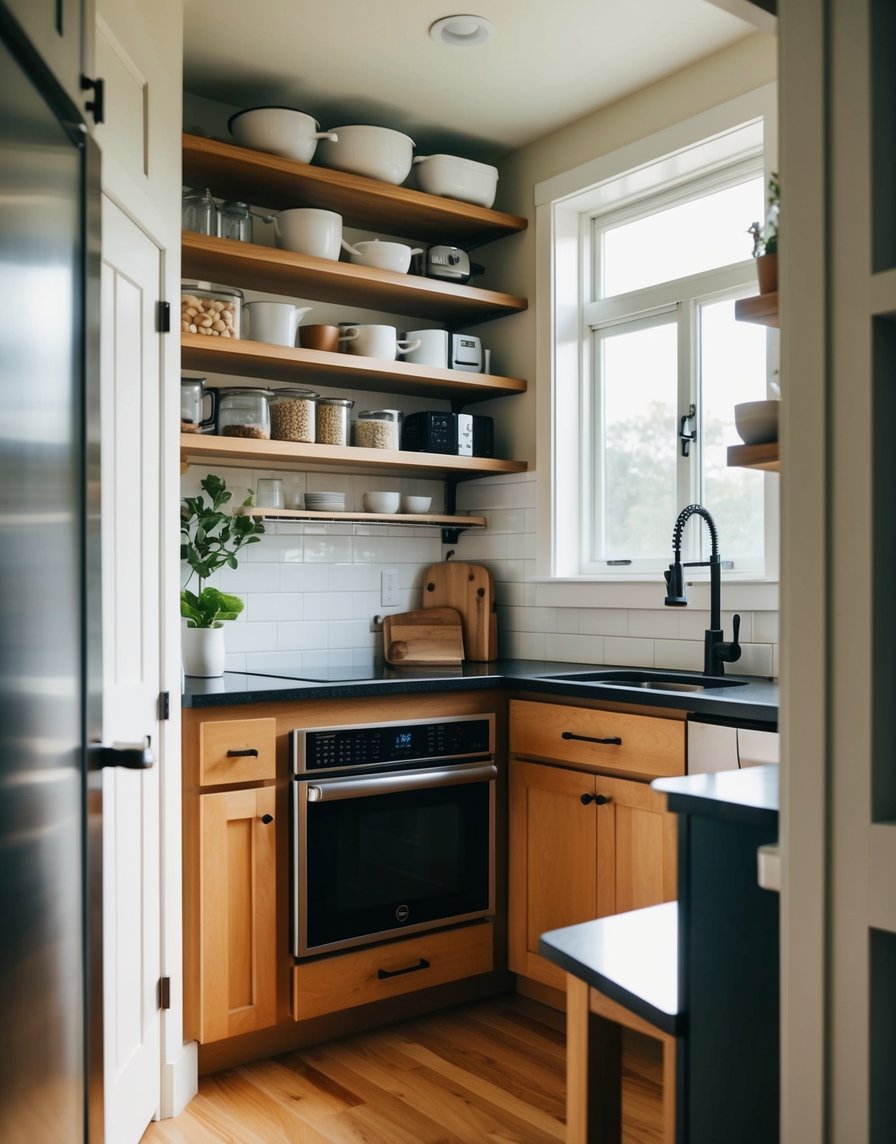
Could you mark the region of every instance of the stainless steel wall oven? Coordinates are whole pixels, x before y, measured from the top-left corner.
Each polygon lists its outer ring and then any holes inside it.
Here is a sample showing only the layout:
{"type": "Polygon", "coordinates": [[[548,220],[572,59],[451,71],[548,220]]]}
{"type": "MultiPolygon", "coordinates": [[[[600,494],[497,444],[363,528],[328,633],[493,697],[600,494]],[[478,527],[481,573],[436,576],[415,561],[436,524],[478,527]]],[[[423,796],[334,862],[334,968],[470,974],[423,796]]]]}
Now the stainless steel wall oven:
{"type": "Polygon", "coordinates": [[[290,734],[293,769],[292,816],[292,950],[298,958],[363,945],[401,935],[493,915],[495,906],[495,714],[478,714],[405,722],[294,729],[290,734]]]}

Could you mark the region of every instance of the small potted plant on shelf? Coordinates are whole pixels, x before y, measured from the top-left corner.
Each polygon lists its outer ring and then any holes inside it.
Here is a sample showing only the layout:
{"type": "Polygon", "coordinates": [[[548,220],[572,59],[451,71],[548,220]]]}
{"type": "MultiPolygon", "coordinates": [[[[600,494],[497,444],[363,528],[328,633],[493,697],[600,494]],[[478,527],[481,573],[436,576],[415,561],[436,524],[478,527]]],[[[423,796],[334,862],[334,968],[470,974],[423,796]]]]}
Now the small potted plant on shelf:
{"type": "MultiPolygon", "coordinates": [[[[182,636],[184,670],[187,675],[209,678],[223,676],[225,651],[223,622],[236,618],[244,608],[239,597],[202,584],[215,572],[224,567],[237,568],[237,552],[247,545],[258,542],[265,531],[263,523],[248,513],[233,513],[226,508],[232,497],[223,478],[209,473],[200,483],[204,494],[194,497],[183,497],[181,503],[181,557],[189,567],[189,573],[180,597],[181,615],[186,621],[182,636]],[[187,585],[195,574],[198,578],[198,592],[189,591],[187,585]]],[[[250,509],[254,502],[252,489],[241,507],[250,509]]]]}
{"type": "Polygon", "coordinates": [[[753,256],[756,260],[759,289],[760,294],[773,293],[778,289],[777,270],[777,257],[780,204],[780,187],[777,173],[773,172],[769,178],[767,203],[766,220],[764,228],[758,221],[752,223],[748,231],[753,237],[753,256]]]}

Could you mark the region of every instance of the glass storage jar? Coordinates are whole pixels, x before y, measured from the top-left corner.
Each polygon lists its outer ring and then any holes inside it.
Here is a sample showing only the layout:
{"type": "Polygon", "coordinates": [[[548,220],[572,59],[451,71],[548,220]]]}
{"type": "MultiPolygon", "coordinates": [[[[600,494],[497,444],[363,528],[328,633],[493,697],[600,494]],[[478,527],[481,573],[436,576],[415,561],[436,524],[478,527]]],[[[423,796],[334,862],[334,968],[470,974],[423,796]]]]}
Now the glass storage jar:
{"type": "Polygon", "coordinates": [[[319,395],[313,391],[297,388],[283,388],[274,390],[270,405],[271,429],[271,439],[308,443],[315,443],[315,403],[319,395]]]}
{"type": "Polygon", "coordinates": [[[228,201],[221,204],[218,227],[220,237],[245,242],[251,242],[253,234],[253,220],[249,205],[241,201],[228,201]]]}
{"type": "Polygon", "coordinates": [[[316,405],[316,438],[318,444],[341,445],[349,445],[349,426],[350,412],[354,404],[353,400],[342,398],[320,398],[316,405]]]}
{"type": "Polygon", "coordinates": [[[271,427],[269,402],[273,394],[271,390],[259,388],[221,388],[219,397],[218,432],[222,436],[258,439],[269,439],[271,427]]]}
{"type": "Polygon", "coordinates": [[[360,411],[354,429],[354,444],[360,447],[399,450],[399,426],[401,415],[400,410],[387,409],[360,411]]]}
{"type": "Polygon", "coordinates": [[[182,192],[182,229],[202,234],[214,236],[218,235],[218,209],[209,189],[200,190],[187,188],[182,192]]]}
{"type": "Polygon", "coordinates": [[[190,281],[184,280],[181,287],[181,329],[183,333],[193,333],[226,338],[239,338],[243,297],[242,291],[225,286],[214,285],[208,282],[190,281]]]}

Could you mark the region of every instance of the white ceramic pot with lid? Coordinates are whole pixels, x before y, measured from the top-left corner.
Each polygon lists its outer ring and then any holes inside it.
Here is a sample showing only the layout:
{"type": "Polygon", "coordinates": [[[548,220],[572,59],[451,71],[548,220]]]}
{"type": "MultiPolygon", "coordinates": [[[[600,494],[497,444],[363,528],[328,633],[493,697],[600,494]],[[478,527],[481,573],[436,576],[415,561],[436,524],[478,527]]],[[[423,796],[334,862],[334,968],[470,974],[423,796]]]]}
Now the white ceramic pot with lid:
{"type": "Polygon", "coordinates": [[[264,106],[242,110],[228,120],[228,127],[236,142],[243,146],[275,154],[301,162],[310,163],[320,139],[336,140],[336,136],[329,132],[321,132],[319,123],[310,115],[292,108],[275,106],[264,106]]]}
{"type": "Polygon", "coordinates": [[[422,248],[414,248],[402,243],[375,239],[368,241],[361,241],[350,244],[343,239],[342,246],[348,254],[351,263],[406,274],[410,267],[412,256],[423,253],[422,248]]]}
{"type": "Polygon", "coordinates": [[[498,171],[495,167],[458,156],[438,154],[429,156],[418,156],[413,159],[418,187],[424,192],[467,202],[487,208],[493,205],[496,195],[498,171]]]}
{"type": "Polygon", "coordinates": [[[391,129],[368,125],[351,125],[332,129],[332,133],[337,137],[335,141],[328,138],[321,141],[317,153],[318,161],[324,166],[366,176],[396,185],[402,183],[411,171],[415,143],[409,136],[391,129]]]}

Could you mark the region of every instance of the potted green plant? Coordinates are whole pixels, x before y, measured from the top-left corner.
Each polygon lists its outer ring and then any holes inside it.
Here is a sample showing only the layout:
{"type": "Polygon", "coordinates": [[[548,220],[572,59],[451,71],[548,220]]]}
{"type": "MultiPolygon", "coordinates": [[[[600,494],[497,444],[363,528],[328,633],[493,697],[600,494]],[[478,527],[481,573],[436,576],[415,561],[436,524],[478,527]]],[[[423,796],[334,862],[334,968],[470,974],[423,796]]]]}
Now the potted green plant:
{"type": "MultiPolygon", "coordinates": [[[[181,613],[186,622],[183,634],[183,655],[185,674],[209,678],[221,676],[224,670],[224,646],[223,623],[236,618],[243,609],[243,601],[238,597],[202,583],[222,567],[237,568],[237,553],[247,545],[258,542],[265,531],[263,523],[248,513],[234,513],[227,507],[233,496],[220,476],[209,474],[200,483],[203,493],[198,496],[181,498],[181,558],[189,566],[189,574],[180,595],[181,613]],[[187,586],[195,574],[198,579],[198,592],[190,591],[187,586]]],[[[255,500],[250,488],[241,508],[251,508],[255,500]]]]}
{"type": "Polygon", "coordinates": [[[765,227],[760,226],[758,221],[751,224],[749,231],[753,238],[753,256],[756,261],[760,294],[776,292],[778,287],[777,268],[777,256],[780,202],[780,186],[777,172],[773,172],[769,178],[765,227]]]}

